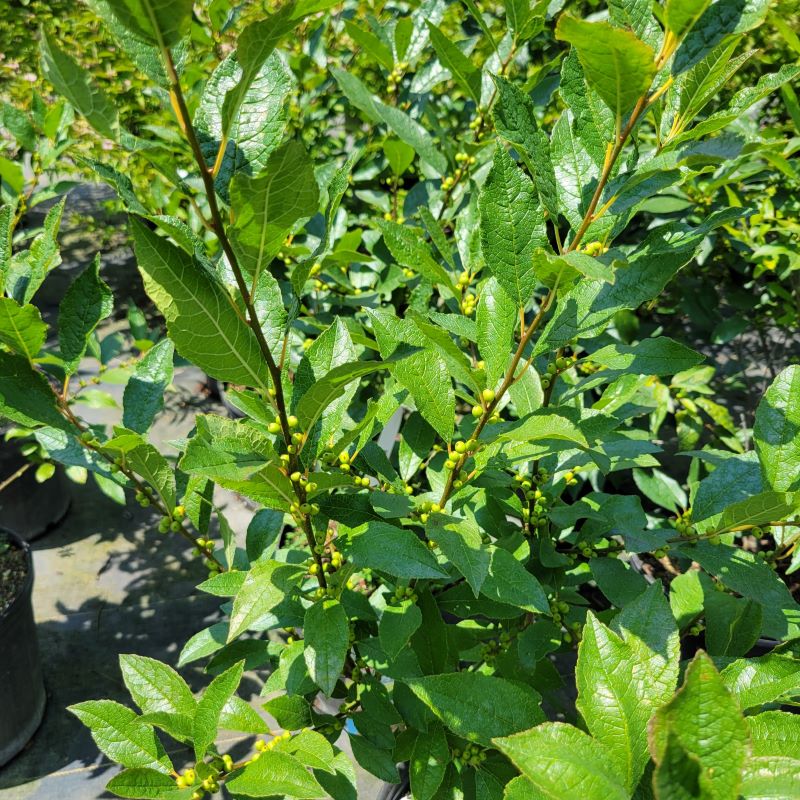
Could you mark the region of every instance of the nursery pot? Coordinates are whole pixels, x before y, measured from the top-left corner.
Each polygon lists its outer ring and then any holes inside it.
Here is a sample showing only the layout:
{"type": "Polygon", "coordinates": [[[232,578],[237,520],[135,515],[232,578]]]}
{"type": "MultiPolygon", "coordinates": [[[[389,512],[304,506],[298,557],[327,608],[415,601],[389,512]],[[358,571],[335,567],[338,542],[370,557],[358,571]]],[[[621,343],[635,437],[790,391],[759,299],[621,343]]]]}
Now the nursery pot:
{"type": "MultiPolygon", "coordinates": [[[[34,478],[35,468],[31,466],[0,492],[0,518],[5,526],[15,531],[26,541],[31,541],[45,533],[62,519],[68,511],[71,501],[69,480],[61,466],[56,464],[56,471],[50,479],[40,484],[34,478]]],[[[29,463],[12,441],[0,443],[0,481],[6,480],[29,463]]]]}
{"type": "Polygon", "coordinates": [[[42,720],[46,700],[41,668],[32,604],[33,566],[29,545],[21,538],[8,530],[0,529],[0,533],[11,542],[11,547],[23,551],[27,570],[23,584],[9,606],[0,615],[0,640],[2,644],[0,651],[0,766],[6,763],[20,751],[32,737],[42,720]]]}

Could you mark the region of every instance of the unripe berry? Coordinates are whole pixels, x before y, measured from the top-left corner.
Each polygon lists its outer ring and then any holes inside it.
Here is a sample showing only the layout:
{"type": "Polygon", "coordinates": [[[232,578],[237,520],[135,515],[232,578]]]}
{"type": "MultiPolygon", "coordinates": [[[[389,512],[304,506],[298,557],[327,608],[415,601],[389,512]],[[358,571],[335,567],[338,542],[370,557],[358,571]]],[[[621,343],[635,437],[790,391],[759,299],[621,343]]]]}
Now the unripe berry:
{"type": "Polygon", "coordinates": [[[278,434],[281,430],[280,424],[276,422],[272,422],[268,424],[268,431],[272,434],[278,434]]]}
{"type": "Polygon", "coordinates": [[[289,416],[287,420],[289,428],[295,428],[298,426],[299,422],[298,418],[296,416],[292,415],[290,416],[289,416]]]}
{"type": "Polygon", "coordinates": [[[491,403],[495,398],[495,394],[494,390],[488,388],[483,390],[482,395],[483,400],[487,403],[491,403]]]}

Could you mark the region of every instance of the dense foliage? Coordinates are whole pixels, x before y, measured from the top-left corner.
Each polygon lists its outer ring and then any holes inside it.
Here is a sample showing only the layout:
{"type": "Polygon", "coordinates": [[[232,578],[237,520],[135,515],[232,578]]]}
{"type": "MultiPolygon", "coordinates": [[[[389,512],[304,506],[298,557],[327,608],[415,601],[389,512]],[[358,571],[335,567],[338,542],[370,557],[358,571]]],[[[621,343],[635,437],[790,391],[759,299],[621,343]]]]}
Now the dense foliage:
{"type": "MultiPolygon", "coordinates": [[[[740,48],[768,13],[768,2],[614,0],[601,20],[561,12],[562,3],[509,1],[497,8],[430,0],[408,6],[297,0],[244,24],[223,1],[92,0],[90,4],[175,121],[172,127],[120,112],[110,95],[45,26],[41,35],[42,68],[49,83],[110,145],[106,158],[81,161],[114,187],[130,215],[130,232],[146,291],[166,323],[166,336],[135,337],[142,356],[121,367],[126,384],[122,422],[110,432],[80,419],[81,402],[101,402],[103,391],[79,376],[85,358],[100,360],[100,377],[120,379],[118,342],[99,341],[95,330],[114,308],[98,258],[77,277],[61,303],[55,347],[33,300],[59,259],[57,237],[63,202],[53,206],[36,238],[15,239],[21,189],[5,183],[0,225],[0,413],[32,433],[49,458],[92,473],[108,493],[158,510],[160,531],[188,537],[210,572],[198,589],[222,598],[220,622],[191,636],[175,667],[203,659],[212,680],[197,698],[172,666],[135,655],[121,658],[122,676],[139,711],[103,699],[72,706],[105,754],[125,768],[108,786],[119,797],[188,799],[225,789],[231,797],[356,798],[354,767],[337,745],[344,730],[359,765],[387,782],[399,781],[397,763],[408,762],[414,800],[558,798],[792,798],[800,794],[799,719],[780,708],[800,692],[800,608],[784,579],[800,562],[800,365],[783,368],[759,405],[752,431],[737,427],[708,384],[713,370],[696,351],[652,328],[629,325],[688,265],[697,275],[721,234],[750,236],[765,209],[744,204],[732,187],[704,205],[708,182],[724,183],[759,159],[791,172],[792,146],[749,125],[750,110],[800,73],[786,63],[731,92],[725,88],[746,59],[740,48]],[[163,454],[147,438],[172,378],[175,351],[223,384],[237,416],[198,415],[192,435],[163,454]],[[260,506],[240,540],[215,502],[215,487],[237,492],[260,506]],[[280,727],[276,732],[237,692],[245,668],[265,674],[264,708],[280,727]],[[219,728],[261,735],[248,759],[236,762],[215,745],[219,728]],[[192,763],[173,764],[161,736],[191,745],[192,763]],[[697,214],[658,204],[682,195],[706,209],[697,214]],[[152,192],[130,181],[123,163],[152,176],[152,192]],[[235,31],[235,52],[218,48],[235,31]]],[[[19,116],[50,141],[70,122],[65,103],[47,138],[47,118],[19,116]]]]}

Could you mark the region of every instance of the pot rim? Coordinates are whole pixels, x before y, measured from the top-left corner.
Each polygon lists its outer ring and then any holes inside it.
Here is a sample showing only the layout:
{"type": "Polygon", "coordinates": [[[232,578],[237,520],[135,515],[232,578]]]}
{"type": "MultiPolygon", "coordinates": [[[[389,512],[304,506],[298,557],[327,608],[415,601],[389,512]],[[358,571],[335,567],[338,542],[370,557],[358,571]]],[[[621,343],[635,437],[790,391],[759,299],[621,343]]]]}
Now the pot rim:
{"type": "Polygon", "coordinates": [[[14,544],[25,553],[25,557],[27,569],[27,573],[22,587],[11,603],[0,615],[0,625],[6,619],[14,614],[19,607],[31,594],[34,577],[33,570],[33,562],[30,544],[16,533],[13,530],[0,526],[0,533],[5,534],[12,540],[14,544]]]}

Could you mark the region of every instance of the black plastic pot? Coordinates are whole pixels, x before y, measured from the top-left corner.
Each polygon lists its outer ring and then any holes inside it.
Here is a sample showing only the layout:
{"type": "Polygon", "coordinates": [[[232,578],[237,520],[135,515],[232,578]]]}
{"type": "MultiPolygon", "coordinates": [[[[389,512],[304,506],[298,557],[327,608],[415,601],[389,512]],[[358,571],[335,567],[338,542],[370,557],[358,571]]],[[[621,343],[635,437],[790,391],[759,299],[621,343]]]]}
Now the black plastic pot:
{"type": "Polygon", "coordinates": [[[29,741],[41,723],[44,712],[46,699],[32,606],[33,566],[29,545],[13,532],[2,529],[3,533],[26,554],[27,573],[25,582],[20,592],[0,618],[0,710],[0,767],[15,756],[29,741]]]}
{"type": "MultiPolygon", "coordinates": [[[[20,537],[27,541],[31,541],[45,533],[62,519],[68,511],[71,501],[70,482],[61,466],[57,465],[54,475],[43,483],[38,483],[34,478],[35,467],[29,468],[0,492],[0,518],[5,526],[17,532],[20,537]]],[[[29,463],[12,441],[0,443],[0,481],[7,479],[29,463]]]]}

